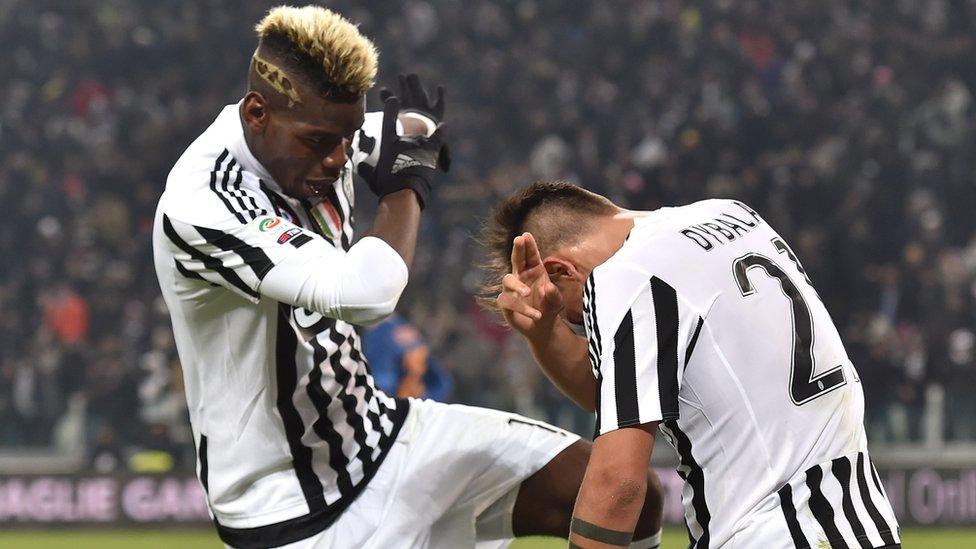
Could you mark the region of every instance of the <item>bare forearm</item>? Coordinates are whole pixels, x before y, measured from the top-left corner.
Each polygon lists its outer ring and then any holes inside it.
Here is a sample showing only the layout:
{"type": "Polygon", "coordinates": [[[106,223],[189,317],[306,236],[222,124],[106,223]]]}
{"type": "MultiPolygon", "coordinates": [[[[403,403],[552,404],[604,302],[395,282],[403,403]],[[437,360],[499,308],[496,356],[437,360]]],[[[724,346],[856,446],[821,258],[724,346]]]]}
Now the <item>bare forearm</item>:
{"type": "Polygon", "coordinates": [[[592,412],[595,408],[596,382],[589,364],[586,339],[576,334],[561,320],[557,320],[552,328],[537,336],[528,338],[529,344],[535,358],[546,375],[558,389],[584,409],[592,412]]]}
{"type": "MultiPolygon", "coordinates": [[[[654,480],[648,473],[648,465],[653,448],[655,423],[621,429],[600,435],[594,442],[590,458],[574,511],[570,539],[581,547],[625,547],[630,544],[640,515],[647,502],[648,482],[654,480]]],[[[650,514],[660,513],[659,509],[651,509],[650,514]]],[[[659,490],[659,486],[651,485],[651,490],[659,490]]]]}
{"type": "Polygon", "coordinates": [[[415,251],[420,217],[420,207],[416,194],[411,190],[404,189],[387,195],[380,200],[372,228],[369,234],[383,240],[398,253],[409,268],[412,263],[415,251]]]}
{"type": "Polygon", "coordinates": [[[646,495],[646,478],[637,477],[633,479],[605,478],[599,479],[591,478],[588,470],[577,501],[570,540],[584,548],[626,547],[630,544],[646,495]]]}

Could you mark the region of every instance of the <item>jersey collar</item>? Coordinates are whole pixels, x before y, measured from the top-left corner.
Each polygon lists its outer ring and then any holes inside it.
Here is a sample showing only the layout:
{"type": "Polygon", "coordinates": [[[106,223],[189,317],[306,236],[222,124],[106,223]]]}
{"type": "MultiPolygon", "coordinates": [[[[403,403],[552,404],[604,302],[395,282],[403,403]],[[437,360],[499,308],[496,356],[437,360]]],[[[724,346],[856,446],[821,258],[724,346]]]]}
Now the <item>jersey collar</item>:
{"type": "Polygon", "coordinates": [[[281,195],[282,191],[280,186],[260,162],[254,156],[248,146],[244,136],[243,123],[240,118],[240,107],[243,102],[243,98],[239,103],[226,106],[222,112],[221,117],[227,116],[230,135],[230,141],[227,148],[244,169],[256,175],[271,189],[281,195]]]}

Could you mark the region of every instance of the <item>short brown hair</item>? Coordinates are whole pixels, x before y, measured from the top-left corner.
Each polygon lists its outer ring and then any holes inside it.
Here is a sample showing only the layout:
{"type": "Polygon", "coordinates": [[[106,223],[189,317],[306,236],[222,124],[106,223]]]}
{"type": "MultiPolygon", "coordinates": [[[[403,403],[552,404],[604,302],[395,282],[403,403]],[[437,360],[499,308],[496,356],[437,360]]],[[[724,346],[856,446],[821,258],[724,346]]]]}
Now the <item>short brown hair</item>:
{"type": "Polygon", "coordinates": [[[490,307],[494,305],[494,299],[501,290],[501,280],[512,268],[510,259],[515,237],[530,231],[535,238],[543,258],[553,251],[578,242],[593,217],[614,214],[620,209],[609,199],[568,182],[558,181],[539,181],[511,194],[496,205],[489,219],[482,229],[480,241],[486,250],[486,259],[482,267],[486,272],[486,278],[479,292],[479,302],[490,307]]]}

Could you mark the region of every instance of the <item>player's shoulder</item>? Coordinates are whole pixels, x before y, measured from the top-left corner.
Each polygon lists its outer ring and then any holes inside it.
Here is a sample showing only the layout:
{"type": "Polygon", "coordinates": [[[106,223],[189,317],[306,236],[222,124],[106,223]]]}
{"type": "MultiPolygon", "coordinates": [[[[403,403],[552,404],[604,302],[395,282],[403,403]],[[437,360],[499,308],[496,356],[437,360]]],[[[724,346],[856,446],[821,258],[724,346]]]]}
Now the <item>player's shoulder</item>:
{"type": "Polygon", "coordinates": [[[655,277],[672,287],[689,301],[706,306],[716,292],[713,282],[713,263],[723,261],[717,255],[704,252],[722,245],[727,238],[731,242],[761,225],[761,218],[754,210],[740,201],[725,199],[709,199],[681,206],[660,208],[637,217],[633,228],[623,246],[605,262],[594,269],[594,284],[619,297],[611,300],[624,303],[633,298],[655,277]]]}
{"type": "Polygon", "coordinates": [[[227,106],[217,118],[184,152],[168,174],[166,186],[159,203],[159,211],[168,217],[192,224],[218,228],[224,226],[245,224],[261,216],[275,214],[269,197],[263,190],[260,178],[241,163],[238,152],[240,135],[234,106],[227,106]]]}
{"type": "Polygon", "coordinates": [[[639,264],[650,264],[656,267],[667,266],[685,267],[687,262],[699,262],[705,260],[701,253],[736,241],[764,224],[758,213],[745,203],[730,199],[708,199],[682,206],[661,208],[635,220],[635,227],[622,250],[621,259],[628,257],[639,264]]]}

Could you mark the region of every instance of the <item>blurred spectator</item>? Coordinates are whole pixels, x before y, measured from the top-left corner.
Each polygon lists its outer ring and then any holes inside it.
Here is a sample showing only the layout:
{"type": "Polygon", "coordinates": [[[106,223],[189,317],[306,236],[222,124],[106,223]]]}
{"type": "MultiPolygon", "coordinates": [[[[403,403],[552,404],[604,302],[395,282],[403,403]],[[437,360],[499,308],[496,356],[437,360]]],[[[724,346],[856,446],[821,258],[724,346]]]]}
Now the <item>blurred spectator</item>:
{"type": "MultiPolygon", "coordinates": [[[[481,253],[471,236],[497,196],[540,176],[571,179],[630,207],[648,209],[718,196],[745,200],[791,241],[835,320],[865,383],[872,440],[901,443],[920,439],[928,387],[946,387],[946,435],[951,439],[974,439],[972,330],[976,323],[976,63],[976,2],[827,0],[815,3],[750,0],[585,2],[578,0],[413,0],[403,3],[339,0],[330,4],[375,38],[381,52],[380,84],[388,85],[398,72],[414,71],[446,88],[456,170],[440,185],[424,215],[421,243],[400,312],[423,329],[432,351],[456,377],[456,400],[543,415],[583,431],[570,405],[550,388],[521,344],[472,303],[481,253]]],[[[224,105],[240,98],[254,41],[250,29],[272,2],[39,2],[0,0],[0,35],[9,47],[0,93],[0,196],[8,212],[0,250],[0,442],[5,447],[47,444],[71,394],[87,398],[89,446],[123,464],[122,453],[187,441],[179,369],[152,267],[149,235],[154,207],[173,161],[224,105]]],[[[362,199],[360,221],[367,221],[370,200],[362,199]]]]}
{"type": "Polygon", "coordinates": [[[378,387],[389,394],[404,397],[427,398],[444,402],[448,401],[453,387],[453,381],[450,375],[431,354],[430,349],[424,341],[418,329],[395,313],[381,322],[363,330],[363,347],[369,362],[370,368],[378,387]]]}

